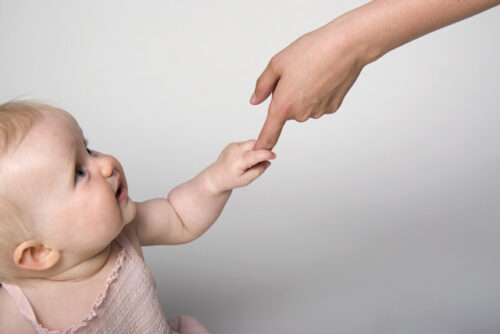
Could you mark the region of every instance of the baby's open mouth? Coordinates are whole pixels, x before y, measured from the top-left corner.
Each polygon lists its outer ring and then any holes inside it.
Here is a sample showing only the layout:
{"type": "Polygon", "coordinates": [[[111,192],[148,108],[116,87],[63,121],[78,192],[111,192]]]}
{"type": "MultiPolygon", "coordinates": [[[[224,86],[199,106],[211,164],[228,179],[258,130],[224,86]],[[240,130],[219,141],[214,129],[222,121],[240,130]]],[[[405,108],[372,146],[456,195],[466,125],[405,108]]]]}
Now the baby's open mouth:
{"type": "Polygon", "coordinates": [[[120,184],[116,192],[115,197],[118,200],[123,191],[123,188],[121,186],[121,184],[120,184]]]}
{"type": "Polygon", "coordinates": [[[126,199],[128,195],[127,193],[127,189],[124,183],[122,178],[120,176],[118,186],[115,195],[115,197],[118,202],[120,202],[126,199]]]}

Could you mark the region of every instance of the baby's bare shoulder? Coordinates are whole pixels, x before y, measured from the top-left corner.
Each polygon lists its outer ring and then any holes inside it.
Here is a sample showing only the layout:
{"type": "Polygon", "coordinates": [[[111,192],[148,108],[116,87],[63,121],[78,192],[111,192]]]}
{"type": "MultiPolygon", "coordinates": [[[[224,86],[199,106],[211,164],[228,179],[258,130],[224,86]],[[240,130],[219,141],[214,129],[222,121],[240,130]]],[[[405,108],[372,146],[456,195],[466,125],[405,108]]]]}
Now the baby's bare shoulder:
{"type": "Polygon", "coordinates": [[[0,286],[0,333],[25,333],[27,334],[36,333],[28,320],[24,318],[15,305],[12,299],[5,290],[5,289],[0,286]]]}

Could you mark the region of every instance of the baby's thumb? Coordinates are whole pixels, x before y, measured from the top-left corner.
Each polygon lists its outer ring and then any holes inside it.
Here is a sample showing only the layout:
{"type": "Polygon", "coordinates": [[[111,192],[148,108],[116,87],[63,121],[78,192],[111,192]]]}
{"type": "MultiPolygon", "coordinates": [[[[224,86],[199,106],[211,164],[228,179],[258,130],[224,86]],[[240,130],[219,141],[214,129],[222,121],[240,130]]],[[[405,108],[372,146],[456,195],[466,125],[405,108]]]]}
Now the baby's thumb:
{"type": "Polygon", "coordinates": [[[266,160],[259,163],[253,166],[249,169],[247,170],[243,176],[244,182],[245,184],[249,184],[265,172],[265,171],[271,164],[271,162],[266,160]]]}

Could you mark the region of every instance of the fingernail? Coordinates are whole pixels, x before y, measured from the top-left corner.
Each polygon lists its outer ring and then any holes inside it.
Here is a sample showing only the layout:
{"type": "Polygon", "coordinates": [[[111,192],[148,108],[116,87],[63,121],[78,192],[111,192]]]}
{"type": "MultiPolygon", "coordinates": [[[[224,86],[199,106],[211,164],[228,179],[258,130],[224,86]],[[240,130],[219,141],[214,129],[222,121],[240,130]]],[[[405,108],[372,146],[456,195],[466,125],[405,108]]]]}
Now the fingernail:
{"type": "Polygon", "coordinates": [[[250,103],[252,104],[256,103],[256,98],[257,100],[255,93],[253,93],[250,99],[250,103]]]}

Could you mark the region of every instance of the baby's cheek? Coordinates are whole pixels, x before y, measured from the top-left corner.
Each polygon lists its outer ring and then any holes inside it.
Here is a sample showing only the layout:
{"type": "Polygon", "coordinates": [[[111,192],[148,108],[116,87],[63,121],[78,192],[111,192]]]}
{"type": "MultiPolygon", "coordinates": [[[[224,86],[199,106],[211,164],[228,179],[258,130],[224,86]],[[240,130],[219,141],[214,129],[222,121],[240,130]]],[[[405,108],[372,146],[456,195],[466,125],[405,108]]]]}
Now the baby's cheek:
{"type": "Polygon", "coordinates": [[[89,214],[93,216],[89,223],[91,228],[96,234],[100,232],[104,236],[114,233],[117,228],[121,225],[121,214],[114,195],[110,190],[106,192],[100,192],[100,194],[95,196],[90,199],[89,214]]]}

